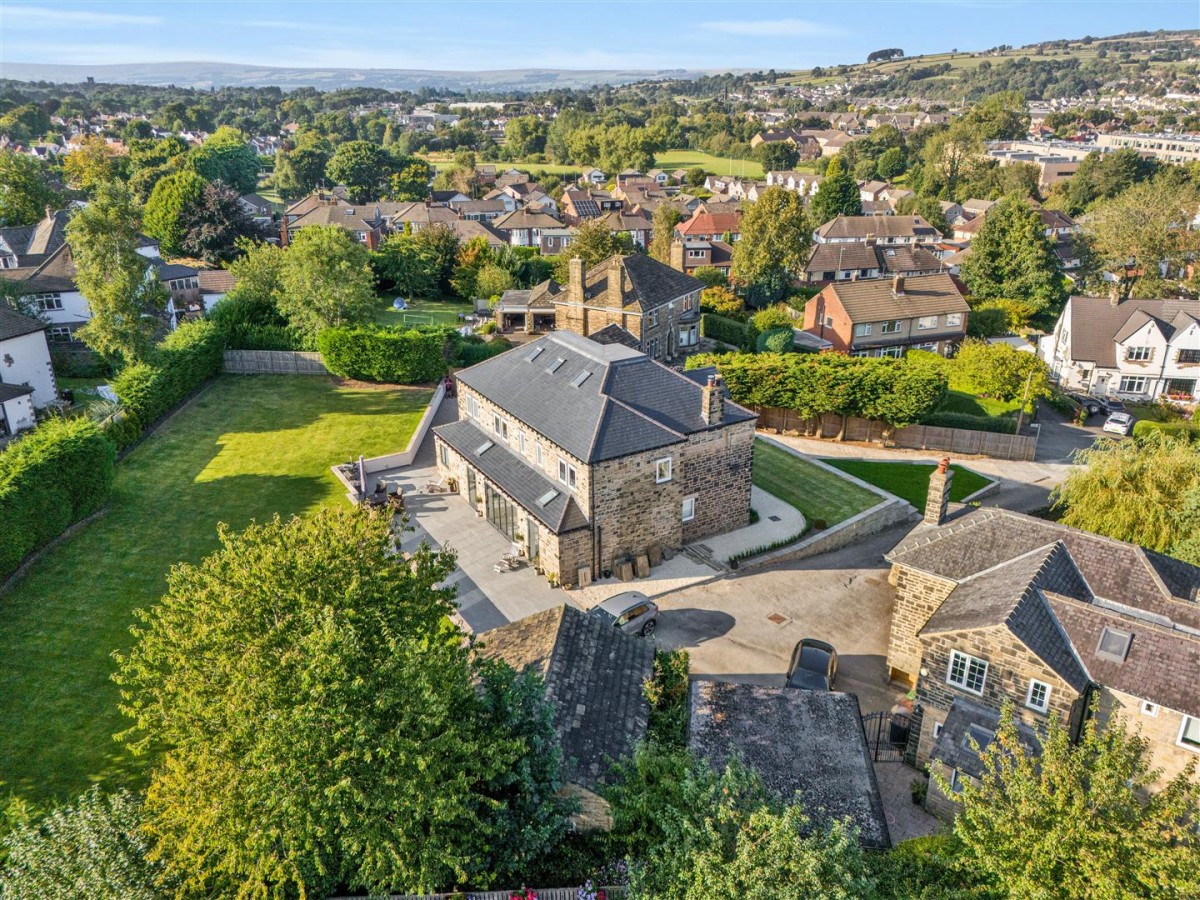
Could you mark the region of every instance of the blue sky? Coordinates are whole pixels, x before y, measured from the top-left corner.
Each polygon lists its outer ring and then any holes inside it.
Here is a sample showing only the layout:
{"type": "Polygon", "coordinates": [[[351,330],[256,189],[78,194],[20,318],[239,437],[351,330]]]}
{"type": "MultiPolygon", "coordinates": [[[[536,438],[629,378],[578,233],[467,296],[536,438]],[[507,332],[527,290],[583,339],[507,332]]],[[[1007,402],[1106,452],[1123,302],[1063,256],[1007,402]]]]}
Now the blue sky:
{"type": "Polygon", "coordinates": [[[1047,39],[1159,29],[1200,28],[1200,4],[1195,0],[825,0],[819,2],[627,0],[487,0],[286,0],[210,0],[206,2],[121,0],[0,0],[0,71],[4,61],[95,64],[179,61],[216,61],[295,67],[392,68],[475,70],[519,68],[797,68],[861,61],[870,50],[899,46],[909,55],[950,49],[979,50],[1003,43],[1019,45],[1047,39]]]}

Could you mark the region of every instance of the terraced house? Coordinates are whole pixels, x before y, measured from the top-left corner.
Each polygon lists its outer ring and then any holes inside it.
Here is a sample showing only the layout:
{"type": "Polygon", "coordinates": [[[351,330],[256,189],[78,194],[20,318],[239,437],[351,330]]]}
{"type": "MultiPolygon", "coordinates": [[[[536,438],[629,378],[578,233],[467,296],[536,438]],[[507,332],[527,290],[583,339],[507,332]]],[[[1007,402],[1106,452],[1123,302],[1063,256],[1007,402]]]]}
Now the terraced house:
{"type": "Polygon", "coordinates": [[[527,557],[551,578],[565,585],[585,584],[645,555],[650,564],[702,537],[748,525],[755,415],[730,401],[715,370],[681,374],[620,343],[601,344],[574,333],[558,331],[458,373],[460,420],[434,428],[439,473],[476,512],[523,547],[527,557]]]}
{"type": "MultiPolygon", "coordinates": [[[[1169,780],[1200,753],[1200,568],[1129,544],[997,508],[975,510],[941,525],[922,524],[888,554],[896,596],[887,659],[893,679],[915,684],[918,710],[909,745],[918,762],[943,775],[952,788],[982,772],[977,746],[985,747],[994,736],[1002,703],[1010,702],[1024,743],[1034,749],[1048,720],[1058,718],[1076,738],[1092,707],[1101,726],[1119,717],[1150,740],[1152,763],[1169,780]]],[[[926,805],[936,813],[953,814],[954,805],[932,783],[926,805]]]]}

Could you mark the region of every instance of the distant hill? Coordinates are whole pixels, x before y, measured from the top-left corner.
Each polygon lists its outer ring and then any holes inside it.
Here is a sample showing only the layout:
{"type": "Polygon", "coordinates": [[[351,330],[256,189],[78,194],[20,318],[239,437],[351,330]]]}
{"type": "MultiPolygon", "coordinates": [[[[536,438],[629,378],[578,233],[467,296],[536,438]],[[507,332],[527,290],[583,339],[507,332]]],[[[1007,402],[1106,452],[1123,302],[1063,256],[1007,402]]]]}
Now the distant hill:
{"type": "Polygon", "coordinates": [[[557,88],[582,88],[601,83],[617,85],[657,78],[686,79],[706,74],[700,70],[665,69],[659,70],[592,70],[524,69],[480,71],[393,69],[291,68],[212,62],[186,62],[102,65],[56,65],[5,61],[4,78],[23,81],[44,81],[58,83],[83,83],[90,77],[99,83],[109,83],[206,88],[214,87],[277,86],[285,90],[306,87],[328,90],[351,87],[369,87],[393,90],[417,90],[423,87],[456,91],[536,91],[557,88]]]}

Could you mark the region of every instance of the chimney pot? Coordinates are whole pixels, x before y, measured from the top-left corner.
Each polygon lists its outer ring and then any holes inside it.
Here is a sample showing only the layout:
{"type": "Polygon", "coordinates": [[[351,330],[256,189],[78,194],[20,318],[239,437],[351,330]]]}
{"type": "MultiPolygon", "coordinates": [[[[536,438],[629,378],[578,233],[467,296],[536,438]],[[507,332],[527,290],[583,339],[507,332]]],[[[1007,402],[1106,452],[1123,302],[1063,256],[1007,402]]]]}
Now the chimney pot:
{"type": "Polygon", "coordinates": [[[903,275],[896,275],[893,279],[893,293],[898,296],[904,295],[905,280],[903,275]]]}

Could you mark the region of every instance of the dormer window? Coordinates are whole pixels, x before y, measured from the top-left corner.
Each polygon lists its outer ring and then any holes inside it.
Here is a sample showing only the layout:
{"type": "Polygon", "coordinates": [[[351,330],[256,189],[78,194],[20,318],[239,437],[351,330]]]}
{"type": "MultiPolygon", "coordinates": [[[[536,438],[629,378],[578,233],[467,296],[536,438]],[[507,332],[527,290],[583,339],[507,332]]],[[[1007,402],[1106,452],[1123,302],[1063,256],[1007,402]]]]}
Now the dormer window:
{"type": "Polygon", "coordinates": [[[1097,657],[1113,662],[1123,663],[1127,656],[1132,640],[1131,633],[1105,627],[1102,632],[1096,652],[1097,657]]]}

